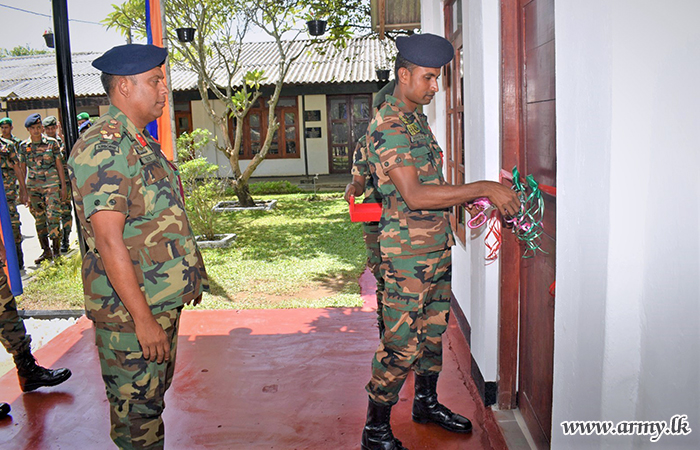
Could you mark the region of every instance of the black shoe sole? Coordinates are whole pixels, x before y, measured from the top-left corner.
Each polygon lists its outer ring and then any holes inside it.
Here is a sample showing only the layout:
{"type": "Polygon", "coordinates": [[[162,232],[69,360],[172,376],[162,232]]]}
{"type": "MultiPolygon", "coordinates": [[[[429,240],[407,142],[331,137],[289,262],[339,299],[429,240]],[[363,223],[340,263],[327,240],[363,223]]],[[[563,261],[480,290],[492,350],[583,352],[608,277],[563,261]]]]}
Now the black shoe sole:
{"type": "Polygon", "coordinates": [[[440,422],[427,418],[419,417],[412,415],[412,420],[417,423],[424,424],[434,424],[442,427],[442,428],[451,432],[464,434],[471,433],[473,427],[470,426],[468,429],[457,429],[451,428],[447,426],[440,422]]]}
{"type": "Polygon", "coordinates": [[[27,383],[21,388],[23,392],[29,392],[33,391],[42,387],[50,387],[58,385],[64,382],[70,378],[72,374],[69,370],[65,375],[61,377],[57,377],[57,378],[49,382],[39,383],[27,383]]]}

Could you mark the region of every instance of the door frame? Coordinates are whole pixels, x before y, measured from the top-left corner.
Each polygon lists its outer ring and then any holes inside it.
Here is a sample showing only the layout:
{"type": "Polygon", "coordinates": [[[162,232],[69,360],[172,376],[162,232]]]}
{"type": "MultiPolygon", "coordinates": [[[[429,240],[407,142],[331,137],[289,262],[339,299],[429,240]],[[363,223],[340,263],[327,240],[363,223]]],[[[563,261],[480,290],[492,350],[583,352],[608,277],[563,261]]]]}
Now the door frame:
{"type": "MultiPolygon", "coordinates": [[[[500,287],[498,345],[498,404],[500,409],[514,409],[517,405],[518,349],[519,329],[519,297],[521,269],[520,265],[519,244],[513,233],[503,233],[500,260],[500,287]]],[[[506,167],[521,166],[520,151],[524,143],[523,132],[522,89],[523,83],[521,67],[523,60],[520,43],[521,28],[520,1],[501,0],[501,56],[502,66],[501,93],[502,99],[501,110],[502,130],[502,166],[506,167]]],[[[506,185],[511,183],[505,179],[506,185]]]]}

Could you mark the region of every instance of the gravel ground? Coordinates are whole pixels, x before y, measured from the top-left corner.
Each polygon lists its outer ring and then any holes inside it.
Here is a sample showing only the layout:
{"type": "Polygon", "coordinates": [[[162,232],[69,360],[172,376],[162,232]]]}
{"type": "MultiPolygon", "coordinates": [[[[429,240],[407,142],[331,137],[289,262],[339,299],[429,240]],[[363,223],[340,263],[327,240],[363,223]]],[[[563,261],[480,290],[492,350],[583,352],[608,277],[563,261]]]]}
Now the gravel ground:
{"type": "MultiPolygon", "coordinates": [[[[39,319],[29,318],[23,320],[28,333],[32,338],[32,351],[36,350],[48,342],[67,328],[76,323],[77,318],[59,319],[39,319]]],[[[5,374],[15,366],[11,355],[5,351],[0,351],[0,376],[5,374]]]]}

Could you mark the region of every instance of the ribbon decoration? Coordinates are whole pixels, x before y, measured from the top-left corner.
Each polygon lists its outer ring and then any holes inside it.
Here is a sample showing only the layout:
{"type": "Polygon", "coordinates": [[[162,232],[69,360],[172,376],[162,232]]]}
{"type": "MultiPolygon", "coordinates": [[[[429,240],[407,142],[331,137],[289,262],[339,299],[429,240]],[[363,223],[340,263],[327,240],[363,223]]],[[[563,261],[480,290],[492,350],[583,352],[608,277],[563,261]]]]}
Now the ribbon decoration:
{"type": "MultiPolygon", "coordinates": [[[[515,216],[505,217],[504,221],[512,226],[512,230],[518,239],[526,244],[526,249],[522,257],[527,258],[534,257],[537,251],[546,253],[540,246],[540,238],[543,232],[542,221],[544,213],[544,202],[539,185],[532,175],[525,176],[526,185],[522,183],[518,169],[515,165],[512,171],[513,176],[512,180],[513,186],[520,200],[521,209],[515,216]]],[[[476,207],[480,212],[466,224],[472,229],[478,228],[488,221],[485,211],[494,207],[488,198],[478,198],[466,205],[470,209],[476,207]]],[[[487,237],[492,234],[498,238],[498,245],[486,245],[490,252],[487,258],[489,262],[496,258],[495,254],[500,247],[500,240],[501,236],[500,229],[496,230],[492,222],[487,237]]]]}

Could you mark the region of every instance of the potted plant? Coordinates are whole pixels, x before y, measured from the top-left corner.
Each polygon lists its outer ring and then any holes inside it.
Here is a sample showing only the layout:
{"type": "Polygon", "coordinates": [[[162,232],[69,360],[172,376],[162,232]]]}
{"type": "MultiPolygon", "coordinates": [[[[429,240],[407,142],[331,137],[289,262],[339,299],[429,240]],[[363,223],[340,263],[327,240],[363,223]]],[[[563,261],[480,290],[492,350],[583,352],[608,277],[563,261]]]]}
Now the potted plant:
{"type": "Polygon", "coordinates": [[[391,53],[387,47],[387,39],[383,39],[385,40],[380,40],[380,47],[379,51],[382,56],[383,54],[382,60],[375,67],[376,74],[377,78],[380,82],[385,82],[389,80],[391,69],[394,65],[395,56],[390,56],[391,53]]]}
{"type": "Polygon", "coordinates": [[[43,37],[48,48],[55,48],[54,36],[53,32],[50,30],[48,30],[44,32],[43,37]]]}
{"type": "Polygon", "coordinates": [[[309,34],[313,36],[320,36],[324,34],[326,29],[327,20],[322,19],[322,14],[318,13],[314,13],[312,10],[307,17],[306,24],[308,28],[309,34]]]}
{"type": "Polygon", "coordinates": [[[185,27],[181,28],[176,28],[175,30],[179,41],[184,43],[193,41],[196,29],[191,27],[185,27]]]}

